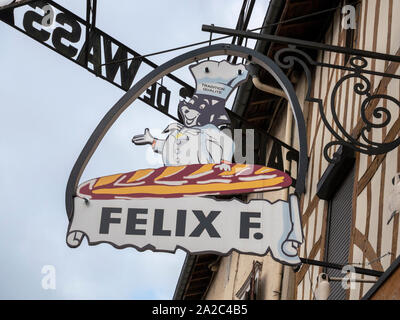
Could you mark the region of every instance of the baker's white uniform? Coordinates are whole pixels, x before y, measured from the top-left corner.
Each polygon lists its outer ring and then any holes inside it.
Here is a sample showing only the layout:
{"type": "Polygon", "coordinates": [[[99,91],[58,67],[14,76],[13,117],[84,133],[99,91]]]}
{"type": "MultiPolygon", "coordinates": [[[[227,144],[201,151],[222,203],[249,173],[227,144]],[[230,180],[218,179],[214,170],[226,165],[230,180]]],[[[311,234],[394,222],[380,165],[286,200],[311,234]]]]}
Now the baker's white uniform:
{"type": "Polygon", "coordinates": [[[153,146],[154,152],[162,154],[163,161],[165,166],[174,166],[192,164],[220,163],[224,161],[231,162],[234,150],[234,144],[232,138],[211,124],[200,127],[179,127],[171,131],[165,140],[159,139],[155,139],[153,146]]]}

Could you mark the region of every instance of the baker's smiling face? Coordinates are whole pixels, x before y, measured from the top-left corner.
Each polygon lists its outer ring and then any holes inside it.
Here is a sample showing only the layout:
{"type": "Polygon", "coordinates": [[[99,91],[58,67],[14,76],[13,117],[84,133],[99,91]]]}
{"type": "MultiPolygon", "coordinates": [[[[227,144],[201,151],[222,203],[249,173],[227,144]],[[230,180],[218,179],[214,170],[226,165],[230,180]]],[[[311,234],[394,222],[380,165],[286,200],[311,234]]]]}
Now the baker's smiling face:
{"type": "Polygon", "coordinates": [[[190,127],[196,125],[200,114],[201,113],[193,109],[191,109],[186,105],[185,105],[180,109],[184,122],[185,126],[190,127]]]}
{"type": "Polygon", "coordinates": [[[178,109],[183,119],[184,125],[188,127],[192,127],[198,125],[202,125],[198,122],[199,118],[202,113],[202,111],[206,109],[206,102],[204,101],[203,100],[201,104],[199,104],[198,96],[194,94],[193,98],[186,102],[187,101],[181,101],[179,104],[178,109]]]}
{"type": "Polygon", "coordinates": [[[225,100],[216,98],[211,96],[205,95],[196,94],[188,101],[183,100],[179,102],[178,109],[179,113],[182,119],[183,123],[186,127],[203,126],[210,124],[215,125],[217,128],[221,125],[229,125],[230,121],[227,114],[225,110],[225,100]]]}

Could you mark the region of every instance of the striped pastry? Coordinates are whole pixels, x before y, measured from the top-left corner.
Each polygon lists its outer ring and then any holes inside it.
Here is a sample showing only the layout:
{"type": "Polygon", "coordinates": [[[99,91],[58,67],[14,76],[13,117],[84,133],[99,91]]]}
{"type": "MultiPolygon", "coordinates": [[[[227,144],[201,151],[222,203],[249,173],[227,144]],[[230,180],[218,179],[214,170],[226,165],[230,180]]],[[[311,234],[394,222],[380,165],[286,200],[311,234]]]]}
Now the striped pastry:
{"type": "Polygon", "coordinates": [[[285,188],[292,184],[292,180],[289,175],[281,171],[263,166],[258,165],[232,164],[230,171],[222,171],[218,168],[214,168],[217,164],[194,164],[190,165],[162,167],[154,169],[143,169],[127,173],[117,174],[93,179],[80,184],[77,191],[78,196],[89,199],[122,199],[145,198],[178,198],[186,196],[193,196],[239,194],[275,190],[285,188]]]}

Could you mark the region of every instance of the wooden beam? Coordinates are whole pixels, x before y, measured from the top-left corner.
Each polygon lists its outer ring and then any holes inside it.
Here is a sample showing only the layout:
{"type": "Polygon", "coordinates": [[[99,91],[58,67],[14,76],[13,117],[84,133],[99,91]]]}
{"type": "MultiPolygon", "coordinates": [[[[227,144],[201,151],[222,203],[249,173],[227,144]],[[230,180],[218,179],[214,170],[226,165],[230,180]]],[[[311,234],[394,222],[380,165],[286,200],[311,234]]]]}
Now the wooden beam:
{"type": "MultiPolygon", "coordinates": [[[[302,264],[301,268],[297,274],[296,272],[296,285],[298,286],[299,284],[303,279],[310,266],[309,264],[302,264]]],[[[317,253],[321,246],[321,236],[316,243],[315,242],[309,254],[305,253],[306,256],[308,256],[308,259],[314,259],[317,253]]]]}
{"type": "MultiPolygon", "coordinates": [[[[386,157],[387,153],[385,153],[376,156],[363,175],[359,180],[358,183],[358,192],[357,196],[359,196],[361,193],[369,183],[386,157]]],[[[385,138],[384,137],[383,143],[388,143],[396,139],[397,136],[400,130],[400,118],[398,118],[392,126],[385,138]]]]}
{"type": "Polygon", "coordinates": [[[260,105],[265,103],[270,102],[275,99],[271,97],[271,98],[261,100],[252,102],[249,103],[249,106],[253,106],[260,105]]]}
{"type": "Polygon", "coordinates": [[[207,254],[202,254],[204,255],[199,255],[198,262],[203,262],[207,260],[208,261],[213,259],[217,259],[218,256],[217,255],[207,254]]]}
{"type": "Polygon", "coordinates": [[[198,292],[188,293],[190,294],[185,294],[186,297],[198,295],[202,295],[204,293],[201,291],[196,291],[198,292]]]}
{"type": "Polygon", "coordinates": [[[202,276],[198,278],[192,277],[191,282],[195,282],[204,280],[212,278],[211,277],[211,275],[207,276],[202,276]]]}
{"type": "Polygon", "coordinates": [[[213,260],[209,260],[201,262],[196,263],[195,266],[195,267],[198,266],[206,265],[214,263],[216,261],[215,259],[213,260]]]}
{"type": "Polygon", "coordinates": [[[207,268],[208,269],[196,270],[198,271],[193,270],[192,275],[195,276],[201,274],[201,276],[211,275],[212,271],[207,268]]]}
{"type": "Polygon", "coordinates": [[[299,22],[288,24],[283,25],[281,28],[281,33],[284,34],[289,34],[293,37],[296,37],[292,35],[296,33],[301,33],[301,30],[308,29],[308,30],[312,29],[317,26],[321,24],[321,20],[316,20],[318,21],[309,21],[299,22]]]}
{"type": "Polygon", "coordinates": [[[204,281],[202,282],[197,282],[195,283],[191,282],[187,291],[188,292],[192,292],[190,291],[196,290],[205,289],[207,286],[209,282],[210,281],[204,281]]]}
{"type": "MultiPolygon", "coordinates": [[[[268,127],[267,132],[270,132],[274,123],[275,118],[276,118],[279,111],[282,106],[284,101],[286,101],[282,98],[281,97],[279,101],[274,107],[274,111],[270,122],[268,127]]],[[[292,112],[291,110],[287,112],[292,112]]]]}
{"type": "Polygon", "coordinates": [[[249,118],[247,118],[248,123],[249,122],[253,122],[263,120],[265,120],[270,118],[270,116],[266,115],[262,115],[264,116],[257,116],[249,118]]]}
{"type": "MultiPolygon", "coordinates": [[[[375,90],[373,95],[385,94],[390,83],[393,78],[387,77],[382,78],[379,84],[375,90]]],[[[379,99],[373,99],[368,105],[365,111],[365,115],[367,119],[371,119],[374,111],[380,101],[379,99]]],[[[360,115],[357,123],[351,133],[353,137],[358,137],[365,124],[360,115]]],[[[391,62],[386,69],[384,73],[394,74],[396,73],[398,68],[399,68],[400,64],[395,62],[391,62]]],[[[400,48],[396,51],[396,56],[400,56],[400,48]]]]}

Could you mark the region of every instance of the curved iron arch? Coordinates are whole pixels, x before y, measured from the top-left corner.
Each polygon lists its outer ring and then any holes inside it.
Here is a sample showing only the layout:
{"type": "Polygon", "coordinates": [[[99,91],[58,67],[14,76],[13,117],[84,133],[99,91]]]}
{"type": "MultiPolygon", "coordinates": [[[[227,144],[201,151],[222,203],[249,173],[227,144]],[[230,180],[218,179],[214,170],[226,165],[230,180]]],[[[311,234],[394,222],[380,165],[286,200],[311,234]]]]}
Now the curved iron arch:
{"type": "Polygon", "coordinates": [[[245,58],[258,65],[269,72],[276,80],[286,94],[296,121],[298,132],[300,150],[299,151],[299,158],[298,171],[295,191],[298,196],[305,192],[305,178],[308,165],[306,132],[303,114],[297,97],[294,89],[290,81],[275,62],[266,56],[249,48],[227,44],[216,44],[191,51],[174,58],[163,64],[152,71],[134,85],[130,90],[126,92],[116,104],[110,109],[100,122],[88,140],[75,163],[68,180],[65,197],[68,218],[72,220],[74,205],[73,199],[81,176],[88,162],[102,139],[108,130],[125,109],[131,105],[142,93],[156,81],[166,75],[184,66],[212,56],[227,55],[235,56],[245,58]]]}

